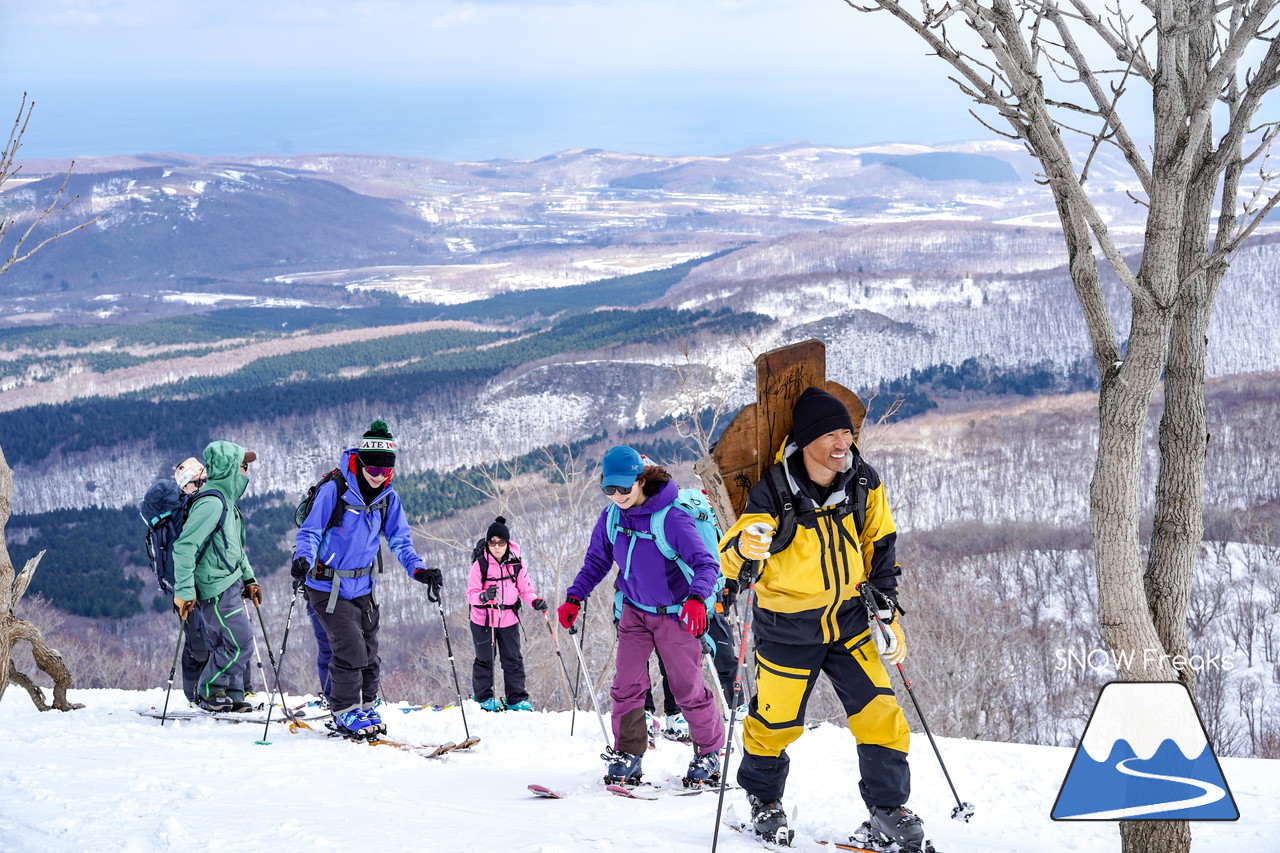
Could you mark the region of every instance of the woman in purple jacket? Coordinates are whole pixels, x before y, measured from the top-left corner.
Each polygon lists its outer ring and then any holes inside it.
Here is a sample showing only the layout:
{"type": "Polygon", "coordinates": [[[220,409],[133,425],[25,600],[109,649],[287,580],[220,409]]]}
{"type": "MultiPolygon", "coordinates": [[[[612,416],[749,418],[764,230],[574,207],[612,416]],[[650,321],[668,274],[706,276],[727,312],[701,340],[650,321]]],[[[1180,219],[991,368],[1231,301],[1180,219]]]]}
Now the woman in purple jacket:
{"type": "Polygon", "coordinates": [[[643,696],[650,685],[649,659],[656,647],[664,661],[670,685],[690,727],[695,753],[685,776],[685,785],[718,784],[720,773],[719,752],[724,743],[725,729],[711,692],[702,681],[700,637],[707,627],[706,597],[711,595],[720,570],[717,558],[706,547],[696,529],[693,518],[683,511],[666,511],[678,495],[678,488],[664,468],[644,464],[639,453],[628,446],[615,446],[602,459],[602,489],[618,510],[618,531],[611,537],[610,506],[598,518],[581,570],[566,591],[566,601],[558,610],[559,623],[568,630],[576,619],[584,600],[618,562],[620,568],[617,584],[623,596],[614,679],[611,690],[614,743],[602,757],[608,762],[605,782],[635,784],[641,778],[641,757],[648,747],[643,696]],[[661,511],[664,538],[694,573],[690,581],[676,562],[666,558],[653,540],[649,522],[661,511]]]}

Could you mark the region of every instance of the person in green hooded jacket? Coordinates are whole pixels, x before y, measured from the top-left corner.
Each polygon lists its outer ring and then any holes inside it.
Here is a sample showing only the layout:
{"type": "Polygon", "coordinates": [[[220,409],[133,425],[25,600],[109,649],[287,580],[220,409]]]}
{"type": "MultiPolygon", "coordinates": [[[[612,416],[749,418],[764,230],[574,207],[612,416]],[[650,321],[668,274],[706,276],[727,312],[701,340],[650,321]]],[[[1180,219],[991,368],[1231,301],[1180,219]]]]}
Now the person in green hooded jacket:
{"type": "Polygon", "coordinates": [[[243,519],[237,503],[249,484],[248,467],[258,456],[229,441],[213,441],[204,449],[203,456],[208,477],[203,494],[192,503],[181,533],[172,548],[174,567],[174,603],[183,621],[196,608],[202,620],[210,654],[196,682],[197,705],[209,711],[250,711],[253,707],[245,700],[243,687],[251,656],[252,638],[246,603],[261,604],[261,592],[244,550],[245,534],[243,519]]]}

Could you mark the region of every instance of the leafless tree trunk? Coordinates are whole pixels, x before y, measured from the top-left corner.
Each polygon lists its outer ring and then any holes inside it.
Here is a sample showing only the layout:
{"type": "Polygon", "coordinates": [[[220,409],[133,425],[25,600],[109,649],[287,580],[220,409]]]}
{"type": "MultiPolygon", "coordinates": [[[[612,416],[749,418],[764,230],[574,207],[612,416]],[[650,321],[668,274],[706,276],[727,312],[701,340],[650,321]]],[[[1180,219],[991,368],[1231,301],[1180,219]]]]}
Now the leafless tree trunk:
{"type": "MultiPolygon", "coordinates": [[[[1131,652],[1139,664],[1118,673],[1127,680],[1180,680],[1194,688],[1192,669],[1173,663],[1187,654],[1186,614],[1194,560],[1203,532],[1203,488],[1206,441],[1204,393],[1205,330],[1228,260],[1278,202],[1266,162],[1278,123],[1253,124],[1262,98],[1280,83],[1280,40],[1273,38],[1278,0],[1191,0],[1109,5],[1099,14],[1084,0],[920,0],[907,6],[895,0],[844,1],[861,12],[887,12],[913,31],[953,72],[952,80],[1008,131],[989,129],[1022,143],[1043,169],[1043,181],[1053,193],[1066,241],[1070,272],[1086,322],[1099,375],[1099,442],[1089,497],[1102,636],[1115,652],[1131,652]],[[1096,155],[1105,145],[1120,152],[1139,190],[1129,194],[1148,209],[1141,261],[1133,270],[1109,232],[1088,180],[1096,155]],[[1140,533],[1142,436],[1159,382],[1164,382],[1152,539],[1144,562],[1140,533]],[[1110,319],[1101,284],[1099,253],[1130,294],[1128,333],[1110,319]],[[1153,125],[1154,145],[1140,147],[1130,132],[1148,121],[1153,125]],[[1086,153],[1077,161],[1064,140],[1063,132],[1078,134],[1086,153]],[[1215,133],[1212,111],[1225,106],[1226,128],[1215,133]],[[1246,194],[1241,181],[1249,167],[1260,169],[1246,194]],[[1146,649],[1166,656],[1152,667],[1146,649]]],[[[1120,829],[1125,853],[1190,850],[1188,823],[1124,821],[1120,829]]]]}
{"type": "Polygon", "coordinates": [[[68,702],[66,693],[73,681],[59,653],[48,646],[40,629],[29,622],[14,616],[15,607],[25,592],[44,552],[28,560],[21,573],[15,574],[5,541],[4,528],[11,514],[12,473],[0,448],[0,670],[6,674],[0,681],[0,701],[10,681],[26,690],[41,712],[53,708],[66,711],[84,706],[68,702]],[[36,665],[54,682],[52,706],[46,704],[43,692],[30,678],[17,670],[10,661],[15,647],[21,641],[29,642],[36,665]]]}

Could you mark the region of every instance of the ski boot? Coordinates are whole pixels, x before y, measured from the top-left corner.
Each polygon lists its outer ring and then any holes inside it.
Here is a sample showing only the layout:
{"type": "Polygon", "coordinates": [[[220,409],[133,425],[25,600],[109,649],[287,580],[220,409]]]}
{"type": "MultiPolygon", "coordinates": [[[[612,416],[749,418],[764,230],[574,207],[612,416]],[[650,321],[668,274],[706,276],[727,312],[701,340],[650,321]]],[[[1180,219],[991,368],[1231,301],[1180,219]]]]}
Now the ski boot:
{"type": "Polygon", "coordinates": [[[862,824],[850,839],[855,844],[879,851],[900,851],[904,853],[932,853],[934,848],[925,840],[922,820],[905,806],[890,808],[872,806],[870,810],[870,819],[862,824]]]}
{"type": "Polygon", "coordinates": [[[505,710],[505,706],[502,700],[496,697],[492,697],[480,703],[480,707],[484,710],[492,712],[499,712],[505,710]]]}
{"type": "Polygon", "coordinates": [[[687,743],[692,741],[687,721],[682,713],[678,713],[668,718],[668,725],[663,734],[667,739],[687,743]]]}
{"type": "Polygon", "coordinates": [[[782,846],[789,846],[793,837],[793,831],[788,828],[786,816],[780,799],[766,802],[748,793],[748,800],[751,806],[751,823],[756,835],[768,842],[782,846]]]}
{"type": "Polygon", "coordinates": [[[694,788],[702,786],[719,786],[721,777],[719,750],[701,755],[697,755],[692,759],[682,780],[683,787],[694,788]]]}
{"type": "Polygon", "coordinates": [[[201,697],[197,699],[197,705],[202,709],[207,711],[216,713],[229,711],[233,709],[233,703],[224,692],[219,691],[208,697],[201,697]]]}
{"type": "Polygon", "coordinates": [[[387,729],[375,707],[360,712],[361,716],[365,721],[367,725],[373,729],[372,736],[385,733],[387,729]]]}
{"type": "Polygon", "coordinates": [[[234,713],[246,713],[254,711],[255,709],[253,704],[243,699],[241,700],[232,700],[232,704],[229,710],[234,713]]]}
{"type": "Polygon", "coordinates": [[[608,762],[604,778],[605,784],[617,784],[631,786],[640,784],[642,775],[641,756],[619,751],[612,747],[608,747],[606,752],[601,755],[602,759],[608,762]]]}
{"type": "Polygon", "coordinates": [[[526,699],[515,703],[506,705],[506,710],[519,711],[533,711],[535,707],[526,699]]]}
{"type": "Polygon", "coordinates": [[[376,730],[364,716],[362,709],[358,708],[352,708],[335,716],[333,723],[334,731],[343,736],[353,739],[366,739],[376,734],[376,730]]]}

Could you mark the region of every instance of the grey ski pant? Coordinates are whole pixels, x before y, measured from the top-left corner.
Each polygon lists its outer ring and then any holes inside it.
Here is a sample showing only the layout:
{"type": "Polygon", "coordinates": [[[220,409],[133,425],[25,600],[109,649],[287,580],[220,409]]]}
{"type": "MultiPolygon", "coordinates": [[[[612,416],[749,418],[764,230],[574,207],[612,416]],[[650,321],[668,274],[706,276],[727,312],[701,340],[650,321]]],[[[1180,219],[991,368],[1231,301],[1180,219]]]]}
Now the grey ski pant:
{"type": "Polygon", "coordinates": [[[252,634],[246,607],[253,606],[241,597],[242,583],[238,581],[216,597],[197,601],[199,617],[203,625],[203,639],[208,648],[208,657],[197,680],[196,691],[200,697],[209,697],[222,691],[233,701],[244,700],[244,688],[252,656],[252,634]]]}
{"type": "Polygon", "coordinates": [[[337,598],[333,613],[326,612],[330,594],[307,587],[306,595],[327,636],[332,656],[329,665],[330,687],[330,704],[335,716],[354,707],[371,707],[378,694],[380,675],[380,661],[378,650],[379,609],[369,594],[352,599],[337,598]]]}

